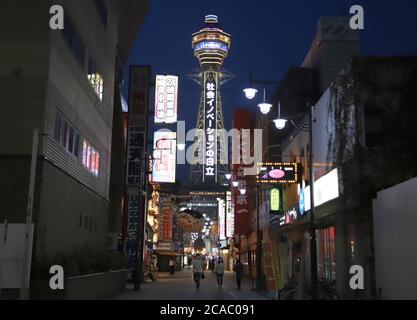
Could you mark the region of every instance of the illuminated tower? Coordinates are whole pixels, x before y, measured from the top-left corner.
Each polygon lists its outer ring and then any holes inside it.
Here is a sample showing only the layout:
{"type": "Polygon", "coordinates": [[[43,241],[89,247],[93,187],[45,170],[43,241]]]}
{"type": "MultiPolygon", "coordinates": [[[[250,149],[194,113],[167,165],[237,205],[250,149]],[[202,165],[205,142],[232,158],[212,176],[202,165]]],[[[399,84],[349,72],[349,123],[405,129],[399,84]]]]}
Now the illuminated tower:
{"type": "Polygon", "coordinates": [[[222,184],[225,180],[224,176],[226,172],[228,155],[225,131],[220,90],[221,85],[231,79],[232,75],[224,69],[222,67],[223,62],[229,51],[231,42],[231,36],[222,30],[215,15],[207,15],[202,29],[192,35],[192,45],[195,55],[198,59],[201,67],[189,74],[189,77],[202,87],[201,96],[197,118],[197,126],[198,132],[195,138],[195,163],[191,166],[190,179],[193,183],[197,183],[222,184]]]}

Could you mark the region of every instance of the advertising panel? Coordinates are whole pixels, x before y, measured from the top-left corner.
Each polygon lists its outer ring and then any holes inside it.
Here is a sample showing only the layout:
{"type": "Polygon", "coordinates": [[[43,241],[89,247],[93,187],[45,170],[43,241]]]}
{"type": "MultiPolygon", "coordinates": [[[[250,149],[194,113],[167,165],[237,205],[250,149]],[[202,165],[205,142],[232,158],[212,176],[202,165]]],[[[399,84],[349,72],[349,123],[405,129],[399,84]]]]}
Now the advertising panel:
{"type": "Polygon", "coordinates": [[[227,223],[226,228],[226,235],[228,238],[233,237],[234,233],[234,219],[235,221],[234,213],[234,209],[232,203],[232,195],[230,191],[227,191],[226,194],[226,219],[227,223]]]}
{"type": "MultiPolygon", "coordinates": [[[[335,169],[323,176],[314,182],[314,206],[317,207],[327,202],[339,197],[339,188],[338,173],[337,169],[335,169]]],[[[308,185],[304,190],[304,211],[308,211],[311,209],[310,196],[310,188],[308,185]]]]}
{"type": "Polygon", "coordinates": [[[286,183],[291,183],[293,184],[298,183],[301,177],[300,170],[301,166],[296,163],[262,163],[258,165],[258,171],[259,173],[257,179],[257,183],[281,183],[279,184],[286,183]]]}
{"type": "Polygon", "coordinates": [[[156,124],[169,123],[177,123],[178,95],[178,77],[169,75],[167,76],[157,75],[155,85],[155,106],[154,121],[156,124]]]}
{"type": "Polygon", "coordinates": [[[149,66],[131,66],[130,71],[129,94],[129,104],[127,142],[126,169],[126,201],[124,221],[123,239],[124,243],[124,253],[126,257],[126,268],[131,269],[135,266],[138,256],[142,260],[142,257],[138,255],[138,251],[143,245],[142,235],[139,231],[144,229],[144,200],[142,196],[142,192],[145,175],[144,170],[145,166],[143,165],[145,160],[143,156],[146,150],[146,144],[145,144],[149,89],[150,79],[150,70],[149,66]]]}
{"type": "Polygon", "coordinates": [[[152,171],[152,182],[169,183],[175,183],[176,175],[176,132],[164,131],[158,131],[154,133],[154,145],[152,171]]]}
{"type": "Polygon", "coordinates": [[[226,238],[226,224],[225,204],[223,199],[219,199],[221,200],[218,200],[218,210],[219,230],[219,240],[225,240],[226,238]]]}

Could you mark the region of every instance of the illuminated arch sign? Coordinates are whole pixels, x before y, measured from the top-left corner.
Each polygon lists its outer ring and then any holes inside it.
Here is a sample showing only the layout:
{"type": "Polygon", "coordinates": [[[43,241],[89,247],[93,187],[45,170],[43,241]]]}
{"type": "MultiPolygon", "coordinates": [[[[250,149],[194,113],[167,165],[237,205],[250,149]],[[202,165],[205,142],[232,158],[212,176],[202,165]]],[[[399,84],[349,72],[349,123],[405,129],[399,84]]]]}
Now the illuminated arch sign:
{"type": "Polygon", "coordinates": [[[258,169],[257,183],[272,184],[280,184],[287,183],[294,184],[298,183],[301,177],[301,165],[297,163],[260,163],[257,165],[258,169]]]}

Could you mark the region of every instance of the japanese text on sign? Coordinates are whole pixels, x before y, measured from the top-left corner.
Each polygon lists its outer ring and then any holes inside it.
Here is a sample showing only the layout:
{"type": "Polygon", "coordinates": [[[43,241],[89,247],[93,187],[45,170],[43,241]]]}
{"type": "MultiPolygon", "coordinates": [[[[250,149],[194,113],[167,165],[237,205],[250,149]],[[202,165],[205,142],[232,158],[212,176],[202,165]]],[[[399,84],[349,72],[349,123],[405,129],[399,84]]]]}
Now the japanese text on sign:
{"type": "Polygon", "coordinates": [[[217,159],[217,145],[216,128],[217,130],[216,121],[216,96],[217,86],[215,78],[210,74],[208,74],[205,84],[205,129],[206,133],[205,148],[205,171],[204,169],[205,180],[210,180],[210,177],[215,177],[215,166],[217,159]]]}

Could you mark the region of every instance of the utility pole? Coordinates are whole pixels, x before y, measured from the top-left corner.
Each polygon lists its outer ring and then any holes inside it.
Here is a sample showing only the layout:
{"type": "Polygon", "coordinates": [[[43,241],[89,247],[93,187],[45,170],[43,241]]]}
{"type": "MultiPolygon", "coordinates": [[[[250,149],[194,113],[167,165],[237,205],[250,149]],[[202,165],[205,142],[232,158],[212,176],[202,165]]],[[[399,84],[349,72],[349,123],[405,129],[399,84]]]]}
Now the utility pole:
{"type": "Polygon", "coordinates": [[[314,196],[314,184],[313,147],[313,134],[314,112],[314,107],[313,104],[310,108],[309,126],[310,134],[310,138],[309,145],[310,143],[309,162],[309,169],[310,191],[310,246],[310,251],[311,289],[314,293],[317,289],[317,258],[316,235],[315,225],[314,221],[315,217],[314,196]]]}
{"type": "Polygon", "coordinates": [[[25,254],[22,277],[22,286],[20,294],[20,299],[25,300],[29,298],[30,278],[31,262],[31,258],[32,252],[31,248],[32,236],[32,223],[33,205],[35,186],[37,164],[38,150],[40,130],[35,128],[33,131],[33,137],[32,150],[31,161],[29,185],[26,220],[25,241],[25,254]]]}
{"type": "Polygon", "coordinates": [[[257,284],[256,286],[258,290],[261,289],[262,283],[261,261],[262,249],[262,238],[261,240],[262,233],[260,229],[260,215],[259,211],[260,201],[260,194],[259,186],[257,183],[256,188],[256,195],[257,217],[257,231],[256,262],[256,280],[257,284]]]}

